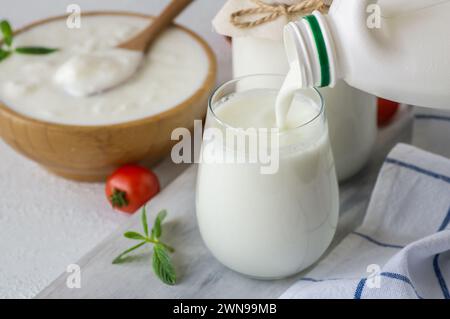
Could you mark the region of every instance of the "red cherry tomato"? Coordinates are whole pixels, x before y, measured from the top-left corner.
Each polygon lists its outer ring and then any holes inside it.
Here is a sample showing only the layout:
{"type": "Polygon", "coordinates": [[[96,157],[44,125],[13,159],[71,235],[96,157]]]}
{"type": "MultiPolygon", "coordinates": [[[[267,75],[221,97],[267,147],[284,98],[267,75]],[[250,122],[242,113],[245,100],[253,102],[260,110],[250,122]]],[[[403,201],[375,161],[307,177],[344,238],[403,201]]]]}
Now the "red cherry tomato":
{"type": "Polygon", "coordinates": [[[380,98],[378,98],[378,126],[380,127],[384,126],[390,122],[390,120],[394,117],[397,112],[399,107],[399,103],[380,98]]]}
{"type": "Polygon", "coordinates": [[[159,181],[156,175],[151,171],[143,167],[136,165],[125,165],[116,170],[107,180],[105,192],[108,199],[112,206],[118,210],[128,213],[134,213],[158,193],[160,189],[159,181]]]}

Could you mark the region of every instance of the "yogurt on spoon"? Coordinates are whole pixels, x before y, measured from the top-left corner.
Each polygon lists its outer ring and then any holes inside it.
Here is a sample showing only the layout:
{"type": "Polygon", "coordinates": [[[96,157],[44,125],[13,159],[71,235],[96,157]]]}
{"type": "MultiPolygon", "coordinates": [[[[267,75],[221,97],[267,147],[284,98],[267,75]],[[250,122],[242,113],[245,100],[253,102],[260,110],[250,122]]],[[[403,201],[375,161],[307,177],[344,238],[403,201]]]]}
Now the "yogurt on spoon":
{"type": "Polygon", "coordinates": [[[78,54],[74,56],[57,69],[53,78],[54,83],[67,93],[73,96],[80,97],[84,97],[99,93],[117,86],[129,79],[136,73],[138,68],[141,64],[144,56],[142,52],[117,48],[112,48],[91,52],[78,54]]]}

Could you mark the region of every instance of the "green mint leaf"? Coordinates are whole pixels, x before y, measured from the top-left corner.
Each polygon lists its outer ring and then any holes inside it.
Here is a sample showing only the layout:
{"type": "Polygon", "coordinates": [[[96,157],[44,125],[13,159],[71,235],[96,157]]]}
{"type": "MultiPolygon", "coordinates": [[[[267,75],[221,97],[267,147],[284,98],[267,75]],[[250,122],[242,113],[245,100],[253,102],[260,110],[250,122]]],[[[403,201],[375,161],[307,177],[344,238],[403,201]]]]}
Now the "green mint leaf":
{"type": "Polygon", "coordinates": [[[6,51],[2,49],[0,49],[0,62],[4,60],[10,56],[11,54],[11,52],[10,51],[6,51]]]}
{"type": "Polygon", "coordinates": [[[0,29],[2,33],[5,44],[9,47],[12,45],[13,37],[13,32],[11,26],[9,22],[5,20],[4,20],[0,22],[0,29]]]}
{"type": "Polygon", "coordinates": [[[137,249],[146,244],[146,242],[141,242],[141,243],[132,247],[128,249],[122,253],[117,257],[113,260],[112,264],[119,264],[123,262],[123,257],[124,257],[131,252],[137,249]]]}
{"type": "Polygon", "coordinates": [[[124,237],[129,238],[127,239],[140,240],[144,240],[144,242],[147,238],[144,236],[136,232],[132,231],[127,231],[129,232],[124,233],[124,237]]]}
{"type": "Polygon", "coordinates": [[[174,285],[176,282],[176,277],[175,270],[173,266],[170,258],[168,252],[165,247],[159,244],[155,244],[153,251],[152,262],[153,269],[156,275],[160,278],[163,283],[170,285],[174,285]]]}
{"type": "Polygon", "coordinates": [[[44,55],[56,52],[59,49],[55,48],[37,47],[19,47],[15,49],[16,52],[20,54],[39,55],[44,55]]]}
{"type": "Polygon", "coordinates": [[[149,236],[149,232],[147,218],[146,211],[146,207],[144,206],[142,210],[142,214],[141,219],[144,232],[144,233],[147,237],[149,236]]]}
{"type": "Polygon", "coordinates": [[[151,232],[152,236],[152,238],[156,238],[157,239],[161,237],[162,233],[162,229],[161,225],[163,221],[166,217],[167,215],[167,211],[165,210],[163,210],[159,212],[156,218],[151,232]]]}

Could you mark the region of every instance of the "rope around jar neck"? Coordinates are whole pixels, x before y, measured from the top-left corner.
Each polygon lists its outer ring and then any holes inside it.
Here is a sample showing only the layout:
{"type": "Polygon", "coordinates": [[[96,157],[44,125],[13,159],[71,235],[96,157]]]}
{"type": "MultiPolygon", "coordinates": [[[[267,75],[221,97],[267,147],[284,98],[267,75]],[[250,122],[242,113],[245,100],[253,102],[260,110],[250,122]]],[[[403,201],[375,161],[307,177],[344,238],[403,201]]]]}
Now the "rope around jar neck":
{"type": "Polygon", "coordinates": [[[298,0],[301,2],[291,5],[280,3],[267,3],[261,0],[249,0],[258,6],[256,7],[240,10],[232,13],[230,17],[230,22],[236,27],[244,29],[245,28],[250,28],[270,22],[275,20],[282,16],[286,16],[290,21],[294,17],[304,14],[308,14],[315,10],[318,10],[322,12],[327,12],[333,0],[298,0]],[[258,14],[267,14],[262,17],[255,20],[243,20],[242,18],[258,14]]]}

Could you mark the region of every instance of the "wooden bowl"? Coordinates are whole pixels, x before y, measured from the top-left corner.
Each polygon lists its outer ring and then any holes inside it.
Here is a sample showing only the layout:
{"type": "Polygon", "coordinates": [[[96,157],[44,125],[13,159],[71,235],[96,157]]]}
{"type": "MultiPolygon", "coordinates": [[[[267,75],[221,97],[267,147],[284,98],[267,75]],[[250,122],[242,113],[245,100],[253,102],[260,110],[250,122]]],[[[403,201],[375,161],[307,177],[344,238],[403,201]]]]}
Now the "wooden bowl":
{"type": "MultiPolygon", "coordinates": [[[[207,76],[202,85],[193,95],[182,103],[160,114],[121,124],[94,126],[81,126],[54,124],[28,117],[18,113],[9,108],[0,101],[0,137],[15,150],[38,163],[51,172],[63,177],[74,180],[92,182],[104,180],[113,170],[122,165],[128,163],[144,162],[149,165],[156,163],[169,154],[174,143],[171,139],[171,132],[178,127],[185,127],[192,131],[195,119],[203,119],[206,113],[208,97],[215,84],[217,66],[214,54],[205,41],[193,32],[183,27],[175,25],[189,34],[203,47],[208,56],[209,70],[207,76]]],[[[133,16],[151,19],[151,16],[126,12],[88,12],[83,16],[106,15],[133,16]]],[[[67,16],[59,16],[36,22],[17,31],[16,34],[26,31],[36,26],[53,21],[67,18],[67,16]]]]}

